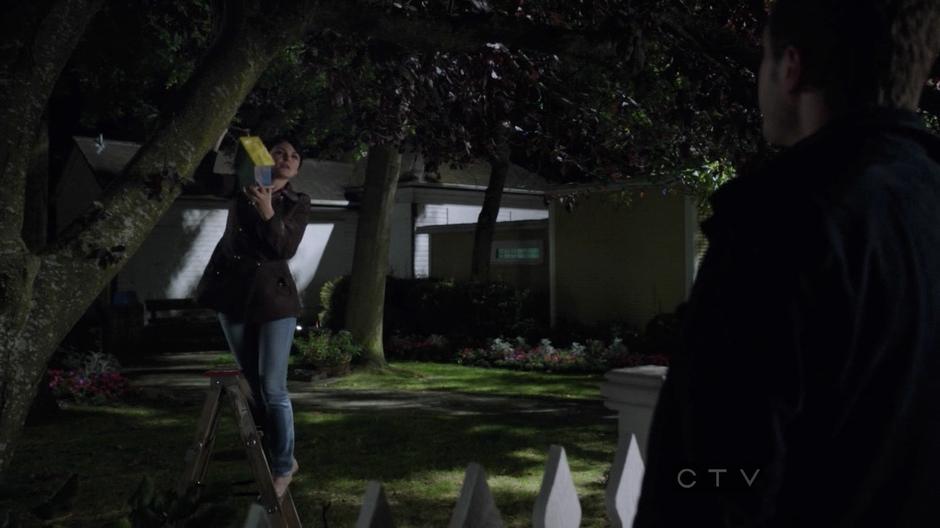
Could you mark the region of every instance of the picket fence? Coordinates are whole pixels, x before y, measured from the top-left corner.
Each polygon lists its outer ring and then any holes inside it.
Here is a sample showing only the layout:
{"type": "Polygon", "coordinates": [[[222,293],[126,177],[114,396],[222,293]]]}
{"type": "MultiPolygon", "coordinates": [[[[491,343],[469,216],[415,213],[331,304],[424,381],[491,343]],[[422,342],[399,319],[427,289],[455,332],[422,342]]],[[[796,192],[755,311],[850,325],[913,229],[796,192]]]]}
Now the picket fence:
{"type": "MultiPolygon", "coordinates": [[[[553,444],[550,449],[540,490],[533,508],[532,524],[533,528],[577,528],[581,522],[581,508],[564,448],[553,444]]],[[[630,434],[630,440],[619,442],[605,492],[605,506],[610,525],[615,528],[631,528],[635,513],[643,476],[644,466],[636,437],[630,434]]],[[[471,463],[466,470],[464,480],[448,528],[501,528],[504,524],[498,508],[488,485],[483,467],[476,463],[471,463]]],[[[386,497],[383,485],[377,481],[371,481],[367,485],[355,528],[392,528],[396,525],[393,511],[386,497]]],[[[268,526],[264,509],[256,503],[249,512],[243,528],[260,528],[268,526]]]]}

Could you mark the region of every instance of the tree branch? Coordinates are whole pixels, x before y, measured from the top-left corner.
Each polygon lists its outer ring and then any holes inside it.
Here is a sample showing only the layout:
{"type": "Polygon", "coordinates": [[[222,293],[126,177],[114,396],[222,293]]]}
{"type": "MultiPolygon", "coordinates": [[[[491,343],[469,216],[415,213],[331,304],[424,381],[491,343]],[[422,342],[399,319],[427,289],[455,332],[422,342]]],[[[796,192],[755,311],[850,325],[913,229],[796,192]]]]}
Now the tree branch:
{"type": "MultiPolygon", "coordinates": [[[[526,20],[494,13],[483,15],[457,15],[440,18],[422,17],[354,1],[346,2],[319,2],[316,27],[332,29],[341,33],[360,35],[412,49],[457,52],[475,51],[487,43],[500,42],[508,47],[545,52],[611,68],[620,60],[617,43],[625,37],[624,32],[609,28],[593,30],[574,30],[531,23],[526,20]]],[[[723,76],[738,85],[747,84],[749,93],[758,72],[761,59],[759,49],[744,43],[739,35],[724,27],[705,28],[690,15],[673,12],[658,16],[658,26],[667,34],[689,45],[689,51],[699,58],[713,63],[723,76]]],[[[923,109],[940,116],[940,107],[930,90],[925,90],[923,109]]],[[[766,16],[762,0],[751,0],[751,8],[760,23],[766,16]]],[[[932,77],[940,77],[940,59],[933,68],[932,77]]],[[[751,98],[741,103],[751,108],[755,103],[751,98]]]]}
{"type": "Polygon", "coordinates": [[[614,45],[617,35],[603,31],[582,31],[535,24],[523,19],[496,14],[476,15],[467,14],[438,18],[410,16],[354,1],[346,2],[321,2],[318,12],[316,26],[320,28],[329,28],[341,33],[364,35],[380,41],[395,43],[411,49],[460,52],[475,51],[485,44],[499,42],[510,48],[519,48],[595,60],[614,57],[616,50],[614,45]]]}
{"type": "Polygon", "coordinates": [[[0,180],[4,185],[4,192],[0,193],[0,240],[18,240],[22,228],[26,173],[29,163],[35,133],[56,81],[90,20],[102,4],[103,0],[59,0],[53,4],[33,35],[21,36],[26,42],[10,72],[10,86],[0,91],[0,180]]]}
{"type": "Polygon", "coordinates": [[[39,25],[49,11],[52,0],[40,0],[32,2],[10,2],[8,7],[5,7],[4,16],[0,21],[0,35],[4,35],[5,40],[0,47],[0,75],[4,75],[3,79],[8,80],[5,75],[14,65],[23,49],[29,42],[31,36],[35,34],[39,25]]]}
{"type": "Polygon", "coordinates": [[[312,21],[312,11],[309,0],[282,1],[276,9],[262,11],[261,1],[242,5],[237,16],[226,16],[226,29],[190,81],[182,104],[150,141],[144,144],[126,168],[119,184],[105,190],[100,206],[89,211],[42,255],[42,264],[33,294],[33,310],[23,333],[40,342],[30,344],[37,350],[51,350],[70,325],[58,325],[55,332],[49,332],[50,320],[76,321],[87,307],[88,300],[97,295],[142,243],[158,220],[180,193],[183,181],[190,178],[201,159],[226,127],[273,57],[285,46],[300,39],[312,21]]]}

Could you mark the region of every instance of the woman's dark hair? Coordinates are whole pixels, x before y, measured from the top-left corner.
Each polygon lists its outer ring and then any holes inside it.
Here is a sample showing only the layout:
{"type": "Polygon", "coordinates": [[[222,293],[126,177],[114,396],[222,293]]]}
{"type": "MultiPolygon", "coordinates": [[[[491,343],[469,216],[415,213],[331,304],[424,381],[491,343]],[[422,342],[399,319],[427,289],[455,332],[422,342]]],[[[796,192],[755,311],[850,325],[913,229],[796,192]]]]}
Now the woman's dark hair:
{"type": "Polygon", "coordinates": [[[930,69],[937,57],[940,45],[940,3],[936,0],[776,0],[771,8],[768,24],[768,33],[774,56],[779,59],[786,48],[792,46],[800,51],[807,85],[820,89],[834,109],[879,105],[914,109],[917,105],[930,69]]]}
{"type": "Polygon", "coordinates": [[[275,146],[282,143],[289,143],[300,155],[300,166],[302,166],[304,159],[304,145],[298,141],[296,137],[285,135],[276,135],[278,136],[273,136],[264,140],[264,144],[269,150],[275,146]]]}

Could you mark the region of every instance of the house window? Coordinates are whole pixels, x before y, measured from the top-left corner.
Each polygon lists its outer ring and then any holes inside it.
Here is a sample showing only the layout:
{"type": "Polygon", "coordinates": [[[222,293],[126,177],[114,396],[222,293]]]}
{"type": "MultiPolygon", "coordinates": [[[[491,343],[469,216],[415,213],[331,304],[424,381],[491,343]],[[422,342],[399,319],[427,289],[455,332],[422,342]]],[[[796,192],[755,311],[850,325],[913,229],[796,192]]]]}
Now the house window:
{"type": "Polygon", "coordinates": [[[430,252],[430,236],[427,234],[416,234],[414,240],[414,278],[425,278],[429,277],[430,252]]]}
{"type": "Polygon", "coordinates": [[[491,256],[491,263],[502,265],[537,265],[542,264],[544,260],[543,253],[543,244],[541,240],[520,241],[518,240],[504,240],[502,241],[494,241],[491,256]]]}

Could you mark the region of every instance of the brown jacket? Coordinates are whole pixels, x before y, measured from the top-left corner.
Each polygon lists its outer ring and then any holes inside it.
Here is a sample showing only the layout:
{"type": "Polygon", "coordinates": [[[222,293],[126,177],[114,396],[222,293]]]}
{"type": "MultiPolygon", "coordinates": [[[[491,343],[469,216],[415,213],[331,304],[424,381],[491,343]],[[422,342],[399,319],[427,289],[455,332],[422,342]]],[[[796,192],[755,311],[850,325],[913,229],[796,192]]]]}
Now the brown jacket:
{"type": "Polygon", "coordinates": [[[289,184],[271,198],[275,215],[265,222],[244,195],[237,196],[230,207],[225,231],[214,251],[197,288],[196,299],[200,305],[223,313],[236,321],[261,322],[300,315],[301,306],[298,292],[287,262],[296,252],[307,224],[311,200],[307,194],[295,192],[289,184]]]}

